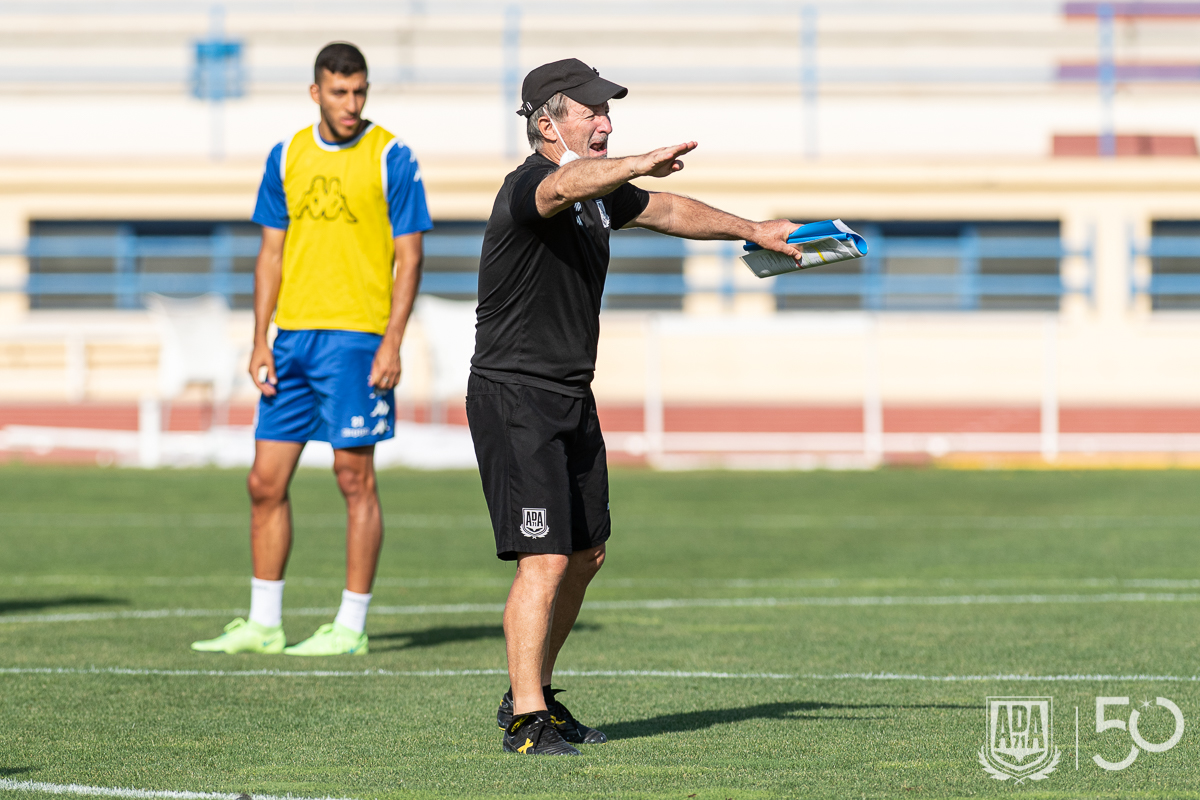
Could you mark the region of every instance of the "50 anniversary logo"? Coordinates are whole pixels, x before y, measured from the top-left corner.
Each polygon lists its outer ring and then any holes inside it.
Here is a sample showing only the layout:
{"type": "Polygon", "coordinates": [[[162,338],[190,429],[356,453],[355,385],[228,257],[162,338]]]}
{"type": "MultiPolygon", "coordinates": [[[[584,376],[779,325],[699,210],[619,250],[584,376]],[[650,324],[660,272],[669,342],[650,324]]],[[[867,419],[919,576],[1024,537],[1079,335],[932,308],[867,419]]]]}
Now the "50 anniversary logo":
{"type": "MultiPolygon", "coordinates": [[[[1002,781],[1013,779],[1016,784],[1047,779],[1055,770],[1061,757],[1061,750],[1055,746],[1053,697],[1015,696],[986,697],[986,720],[987,740],[977,753],[977,758],[984,771],[994,779],[1002,781]]],[[[1095,697],[1095,721],[1097,734],[1112,730],[1125,731],[1132,741],[1130,753],[1119,762],[1110,762],[1098,754],[1092,756],[1093,763],[1107,771],[1121,771],[1134,763],[1140,752],[1163,753],[1175,747],[1183,736],[1185,725],[1183,714],[1174,701],[1158,696],[1154,702],[1144,701],[1141,709],[1133,708],[1127,720],[1109,717],[1109,707],[1130,705],[1129,697],[1095,697]],[[1166,708],[1174,718],[1174,732],[1162,742],[1153,742],[1146,739],[1138,728],[1141,713],[1155,707],[1166,708]]],[[[1075,733],[1075,769],[1079,770],[1079,736],[1077,707],[1075,733]]]]}

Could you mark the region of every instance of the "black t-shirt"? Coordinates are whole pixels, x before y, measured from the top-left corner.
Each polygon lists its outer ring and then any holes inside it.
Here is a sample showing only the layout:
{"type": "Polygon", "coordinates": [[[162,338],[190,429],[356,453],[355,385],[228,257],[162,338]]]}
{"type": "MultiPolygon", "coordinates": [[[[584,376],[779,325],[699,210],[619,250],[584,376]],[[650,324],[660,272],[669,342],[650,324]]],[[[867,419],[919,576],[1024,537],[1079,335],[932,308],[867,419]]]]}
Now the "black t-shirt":
{"type": "Polygon", "coordinates": [[[476,341],[472,371],[494,381],[535,386],[571,396],[584,397],[594,374],[599,328],[599,310],[609,262],[609,233],[638,217],[649,203],[649,193],[627,183],[601,198],[579,202],[547,219],[537,214],[536,189],[545,177],[559,167],[536,152],[507,176],[495,202],[484,236],[479,276],[476,341]]]}

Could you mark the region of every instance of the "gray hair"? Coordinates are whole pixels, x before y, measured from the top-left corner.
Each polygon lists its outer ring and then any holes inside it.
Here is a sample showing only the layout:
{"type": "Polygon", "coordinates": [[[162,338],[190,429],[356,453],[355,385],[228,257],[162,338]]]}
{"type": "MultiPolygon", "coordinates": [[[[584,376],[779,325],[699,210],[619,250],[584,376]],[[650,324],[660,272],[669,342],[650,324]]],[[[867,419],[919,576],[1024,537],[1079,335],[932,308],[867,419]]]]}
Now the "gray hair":
{"type": "Polygon", "coordinates": [[[538,122],[542,117],[548,117],[557,122],[563,121],[566,117],[570,106],[568,99],[565,94],[559,92],[552,96],[547,102],[530,114],[527,120],[526,132],[529,143],[535,152],[541,152],[546,141],[541,132],[538,122]]]}

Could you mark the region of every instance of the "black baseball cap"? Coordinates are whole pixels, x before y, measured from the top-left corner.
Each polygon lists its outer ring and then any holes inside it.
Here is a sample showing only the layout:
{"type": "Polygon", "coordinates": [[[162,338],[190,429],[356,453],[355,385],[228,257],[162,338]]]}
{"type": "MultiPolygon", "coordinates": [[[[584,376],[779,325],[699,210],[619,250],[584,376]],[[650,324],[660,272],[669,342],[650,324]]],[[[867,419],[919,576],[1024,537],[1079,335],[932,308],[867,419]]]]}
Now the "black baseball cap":
{"type": "Polygon", "coordinates": [[[628,92],[626,88],[600,77],[598,71],[579,60],[571,58],[554,62],[537,67],[524,78],[521,94],[522,104],[517,114],[528,117],[559,92],[584,105],[598,105],[612,99],[624,98],[628,92]]]}

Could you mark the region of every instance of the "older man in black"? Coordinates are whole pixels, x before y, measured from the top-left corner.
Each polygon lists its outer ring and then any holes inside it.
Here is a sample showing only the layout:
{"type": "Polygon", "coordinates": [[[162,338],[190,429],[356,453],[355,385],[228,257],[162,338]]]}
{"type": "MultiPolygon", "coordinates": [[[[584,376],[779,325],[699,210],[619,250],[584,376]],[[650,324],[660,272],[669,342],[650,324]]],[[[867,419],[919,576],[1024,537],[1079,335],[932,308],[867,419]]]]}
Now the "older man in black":
{"type": "Polygon", "coordinates": [[[607,139],[612,130],[607,101],[624,97],[628,92],[578,60],[570,59],[535,68],[523,82],[521,110],[534,154],[507,176],[497,197],[485,232],[480,269],[476,348],[468,384],[467,411],[500,558],[519,562],[503,616],[511,686],[498,711],[504,750],[526,754],[579,754],[573,744],[605,742],[604,733],[580,724],[555,696],[551,681],[556,658],[574,624],[588,584],[603,564],[610,526],[606,453],[590,385],[594,373],[602,292],[608,267],[610,229],[634,226],[691,239],[747,240],[798,259],[802,253],[785,240],[797,225],[787,220],[752,222],[677,195],[649,192],[628,183],[637,177],[665,177],[684,168],[679,158],[697,146],[690,142],[627,158],[607,159],[607,139]]]}

